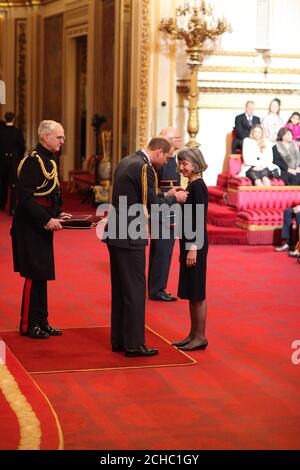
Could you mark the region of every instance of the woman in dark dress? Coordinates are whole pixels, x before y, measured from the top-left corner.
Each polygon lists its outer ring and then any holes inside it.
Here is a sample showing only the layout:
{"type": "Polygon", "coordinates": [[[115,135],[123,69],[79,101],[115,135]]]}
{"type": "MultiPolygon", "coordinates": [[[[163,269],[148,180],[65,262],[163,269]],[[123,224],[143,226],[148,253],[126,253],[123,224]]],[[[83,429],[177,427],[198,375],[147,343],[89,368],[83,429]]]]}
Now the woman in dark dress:
{"type": "Polygon", "coordinates": [[[202,172],[208,167],[200,150],[196,148],[191,149],[183,149],[177,154],[179,169],[183,176],[188,178],[189,182],[187,188],[189,195],[183,207],[182,222],[182,232],[180,240],[180,273],[178,291],[178,298],[189,300],[189,307],[191,323],[190,332],[184,340],[178,343],[173,344],[180,349],[186,351],[205,349],[209,345],[205,335],[206,317],[207,313],[206,294],[206,266],[208,247],[207,232],[206,227],[208,200],[208,193],[206,185],[202,178],[202,172]]]}
{"type": "Polygon", "coordinates": [[[273,162],[280,168],[281,172],[281,178],[285,183],[287,185],[300,185],[300,153],[299,148],[297,144],[293,139],[293,135],[291,130],[287,128],[281,128],[278,133],[276,143],[273,148],[273,162]]]}

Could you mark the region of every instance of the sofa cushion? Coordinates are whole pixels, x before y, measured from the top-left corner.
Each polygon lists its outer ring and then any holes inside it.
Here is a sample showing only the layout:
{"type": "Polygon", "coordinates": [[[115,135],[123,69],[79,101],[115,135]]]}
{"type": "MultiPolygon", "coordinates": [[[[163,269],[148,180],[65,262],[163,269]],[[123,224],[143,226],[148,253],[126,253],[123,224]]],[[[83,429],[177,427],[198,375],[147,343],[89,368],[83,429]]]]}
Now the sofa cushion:
{"type": "Polygon", "coordinates": [[[237,214],[236,221],[237,225],[243,228],[255,230],[255,227],[262,226],[269,228],[281,227],[283,218],[283,209],[246,209],[241,211],[237,214]]]}

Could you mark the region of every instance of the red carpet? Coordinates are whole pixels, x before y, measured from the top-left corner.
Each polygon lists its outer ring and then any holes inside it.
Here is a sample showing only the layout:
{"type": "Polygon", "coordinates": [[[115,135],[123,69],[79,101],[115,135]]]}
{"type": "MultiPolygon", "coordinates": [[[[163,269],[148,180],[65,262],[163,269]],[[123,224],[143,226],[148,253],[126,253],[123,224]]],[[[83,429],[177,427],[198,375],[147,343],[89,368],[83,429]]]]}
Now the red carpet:
{"type": "Polygon", "coordinates": [[[178,350],[165,340],[150,330],[146,330],[146,344],[159,349],[159,355],[147,358],[127,358],[121,353],[112,353],[110,346],[110,327],[92,327],[90,328],[82,328],[64,329],[62,337],[55,337],[42,341],[33,340],[27,337],[23,337],[16,331],[0,332],[1,337],[26,370],[31,373],[63,372],[133,368],[161,367],[196,364],[194,360],[178,350]]]}
{"type": "MultiPolygon", "coordinates": [[[[209,248],[207,287],[208,312],[207,335],[210,344],[206,350],[190,353],[198,362],[192,367],[163,367],[34,375],[34,379],[49,399],[58,415],[63,431],[66,449],[300,449],[299,423],[300,419],[300,366],[291,362],[293,340],[300,339],[299,294],[300,264],[283,253],[274,253],[272,246],[216,246],[209,248]]],[[[110,302],[109,260],[106,247],[98,241],[94,231],[75,231],[55,233],[56,270],[57,280],[49,285],[49,316],[52,325],[64,328],[85,328],[109,324],[110,302]]],[[[13,330],[18,324],[23,281],[12,270],[9,230],[9,217],[0,213],[0,330],[13,330]]],[[[148,325],[170,341],[180,340],[187,332],[189,323],[187,301],[180,301],[167,304],[147,301],[146,316],[148,325]]],[[[178,278],[178,245],[176,241],[168,287],[169,292],[176,293],[178,278]]]]}
{"type": "Polygon", "coordinates": [[[0,365],[0,411],[1,415],[0,424],[0,450],[14,450],[18,449],[29,450],[63,449],[63,437],[59,421],[54,411],[46,397],[37,385],[29,376],[10,351],[6,348],[6,361],[5,365],[0,365]]]}

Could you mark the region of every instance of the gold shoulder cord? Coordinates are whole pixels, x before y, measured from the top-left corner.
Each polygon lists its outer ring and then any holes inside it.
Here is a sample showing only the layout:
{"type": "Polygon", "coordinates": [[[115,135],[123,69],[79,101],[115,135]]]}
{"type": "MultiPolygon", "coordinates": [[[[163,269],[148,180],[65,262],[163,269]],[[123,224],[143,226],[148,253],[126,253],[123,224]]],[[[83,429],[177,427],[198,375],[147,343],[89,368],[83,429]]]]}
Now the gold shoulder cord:
{"type": "Polygon", "coordinates": [[[53,160],[49,160],[52,164],[53,168],[51,172],[47,172],[47,171],[44,165],[43,161],[36,151],[34,151],[30,154],[27,154],[21,161],[18,167],[17,173],[19,178],[19,176],[22,168],[26,160],[30,155],[35,157],[38,161],[42,172],[45,178],[45,179],[42,185],[36,188],[37,190],[42,188],[46,186],[48,182],[49,181],[53,180],[53,183],[51,187],[48,191],[42,192],[34,193],[34,196],[46,196],[50,194],[55,188],[55,187],[60,185],[58,178],[58,174],[56,162],[53,160]]]}
{"type": "MultiPolygon", "coordinates": [[[[142,183],[142,201],[144,208],[144,212],[147,219],[150,219],[149,214],[147,206],[148,198],[148,187],[147,172],[149,164],[145,163],[142,169],[142,175],[141,173],[142,183]]],[[[155,189],[157,195],[158,193],[158,180],[157,175],[154,169],[152,168],[154,173],[155,183],[155,189]]]]}
{"type": "MultiPolygon", "coordinates": [[[[148,166],[152,166],[145,163],[142,169],[142,201],[144,206],[147,207],[148,195],[148,187],[147,172],[148,166]]],[[[158,180],[157,175],[154,169],[152,168],[154,173],[155,185],[155,189],[157,195],[158,193],[158,180]]]]}

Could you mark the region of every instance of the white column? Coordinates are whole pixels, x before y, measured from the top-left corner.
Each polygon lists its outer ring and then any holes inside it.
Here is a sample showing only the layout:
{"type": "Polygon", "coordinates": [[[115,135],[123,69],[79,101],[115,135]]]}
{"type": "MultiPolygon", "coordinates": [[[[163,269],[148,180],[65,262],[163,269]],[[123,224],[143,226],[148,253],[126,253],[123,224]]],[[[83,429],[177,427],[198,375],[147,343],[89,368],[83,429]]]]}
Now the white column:
{"type": "Polygon", "coordinates": [[[271,0],[257,0],[257,10],[256,33],[256,49],[271,49],[270,42],[270,36],[271,30],[270,26],[271,22],[270,23],[271,11],[271,0]]]}

